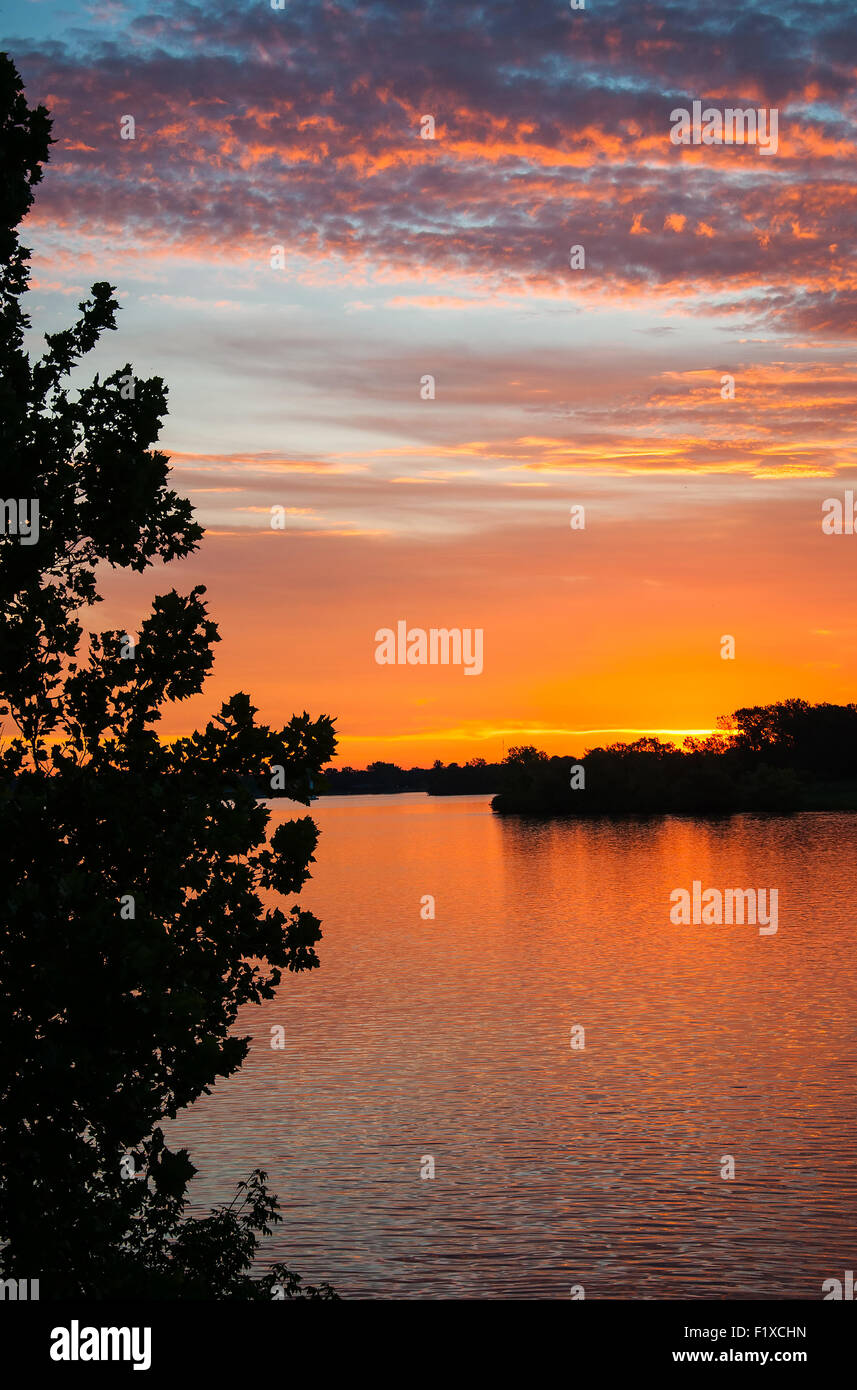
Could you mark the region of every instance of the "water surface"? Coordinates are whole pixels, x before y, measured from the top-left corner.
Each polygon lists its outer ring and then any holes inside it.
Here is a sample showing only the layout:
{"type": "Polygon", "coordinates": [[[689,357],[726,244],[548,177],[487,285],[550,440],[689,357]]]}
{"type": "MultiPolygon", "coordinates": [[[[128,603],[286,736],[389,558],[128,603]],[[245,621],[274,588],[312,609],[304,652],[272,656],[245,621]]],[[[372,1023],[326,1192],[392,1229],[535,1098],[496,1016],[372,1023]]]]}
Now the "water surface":
{"type": "MultiPolygon", "coordinates": [[[[819,1299],[822,1281],[854,1267],[857,1080],[854,948],[857,815],[740,816],[716,822],[675,817],[632,823],[530,823],[493,817],[487,797],[431,798],[421,795],[323,798],[310,811],[323,831],[312,878],[300,900],[323,920],[320,970],[286,977],[276,999],[242,1013],[239,1031],[255,1038],[245,1066],[171,1125],[171,1141],[187,1143],[201,1176],[192,1185],[196,1201],[220,1201],[254,1166],[266,1169],[286,1219],[266,1245],[265,1262],[283,1258],[309,1281],[329,1279],[344,1297],[568,1298],[572,1285],[583,1284],[587,1298],[819,1299]],[[673,926],[669,893],[696,880],[705,886],[779,889],[779,930],[767,937],[751,926],[673,926]],[[270,1048],[271,1026],[285,1027],[285,1050],[270,1048]],[[436,919],[421,919],[421,898],[435,897],[436,919]],[[733,1155],[736,1179],[721,1179],[721,1161],[733,1155]],[[569,1046],[576,1025],[586,1030],[583,1051],[569,1046]],[[436,1176],[420,1179],[421,1160],[431,1155],[436,1176]]],[[[303,810],[274,802],[271,822],[303,810]]]]}

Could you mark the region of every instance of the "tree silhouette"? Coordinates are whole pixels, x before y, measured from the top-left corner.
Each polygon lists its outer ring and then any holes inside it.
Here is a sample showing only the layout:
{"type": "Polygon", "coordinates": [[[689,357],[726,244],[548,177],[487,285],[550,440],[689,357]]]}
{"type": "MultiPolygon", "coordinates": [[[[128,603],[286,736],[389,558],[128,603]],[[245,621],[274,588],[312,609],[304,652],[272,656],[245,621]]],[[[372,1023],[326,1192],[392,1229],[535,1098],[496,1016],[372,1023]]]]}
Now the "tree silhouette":
{"type": "Polygon", "coordinates": [[[310,782],[335,749],[333,721],[301,714],[279,731],[257,723],[247,694],[234,694],[202,731],[167,744],[155,732],[164,707],[199,692],[212,663],[217,628],[207,615],[203,587],[158,596],[136,639],[119,631],[84,633],[80,611],[98,601],[96,566],[136,570],[188,556],[202,536],[189,503],[167,488],[168,460],[153,448],[167,407],[161,379],[135,380],[130,363],[71,397],[68,374],[114,324],[118,303],[108,283],[94,283],[72,328],[46,336],[46,354],[33,363],[24,349],[29,254],[16,235],[49,155],[51,121],[45,108],[29,109],[14,64],[2,54],[0,79],[0,713],[8,718],[0,751],[0,833],[5,861],[0,934],[0,1261],[6,1277],[40,1277],[42,1296],[263,1297],[334,1296],[326,1285],[311,1290],[281,1265],[259,1280],[249,1274],[259,1240],[280,1217],[258,1169],[229,1204],[198,1221],[186,1216],[188,1182],[195,1171],[185,1150],[170,1152],[159,1125],[241,1066],[250,1040],[230,1034],[240,1006],[272,997],[284,972],[314,968],[321,924],[306,910],[264,906],[262,893],[296,894],[308,877],[318,834],[310,817],[285,822],[267,839],[268,812],[253,795],[253,781],[277,766],[290,796],[308,805],[310,782]]]}
{"type": "Polygon", "coordinates": [[[797,697],[769,705],[742,708],[717,720],[717,732],[705,738],[687,738],[682,748],[647,735],[633,742],[589,749],[584,754],[585,788],[572,786],[569,774],[577,762],[573,757],[548,756],[532,747],[512,748],[500,770],[500,790],[491,803],[499,813],[574,816],[681,814],[722,814],[746,811],[790,812],[805,809],[857,809],[857,705],[811,704],[797,697]]]}

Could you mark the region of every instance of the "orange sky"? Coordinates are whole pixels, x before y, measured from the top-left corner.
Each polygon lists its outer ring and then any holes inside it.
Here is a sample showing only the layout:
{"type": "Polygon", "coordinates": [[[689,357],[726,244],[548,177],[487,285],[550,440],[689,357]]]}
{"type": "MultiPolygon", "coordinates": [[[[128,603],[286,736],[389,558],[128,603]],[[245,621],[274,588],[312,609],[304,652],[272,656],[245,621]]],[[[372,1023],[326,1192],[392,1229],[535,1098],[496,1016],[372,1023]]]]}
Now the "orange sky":
{"type": "Polygon", "coordinates": [[[233,691],[246,689],[270,723],[300,710],[337,716],[341,763],[495,758],[518,741],[565,753],[636,732],[705,731],[734,707],[795,696],[849,702],[857,695],[856,538],[822,533],[822,501],[853,487],[857,394],[854,148],[853,77],[838,3],[812,13],[790,2],[771,14],[708,10],[704,37],[693,9],[627,6],[618,25],[612,7],[519,6],[516,28],[500,12],[435,9],[429,25],[416,7],[308,3],[281,13],[264,7],[154,13],[132,0],[126,5],[75,9],[74,29],[31,6],[11,47],[33,101],[51,106],[56,144],[25,233],[34,253],[30,313],[40,329],[64,327],[92,279],[111,278],[123,304],[118,328],[88,361],[86,377],[130,360],[135,374],[163,376],[171,395],[161,443],[208,533],[198,556],[162,574],[107,576],[94,622],[136,630],[153,592],[204,582],[223,638],[205,695],[166,714],[164,733],[188,732],[233,691]],[[779,150],[764,159],[752,145],[678,147],[670,141],[670,111],[700,101],[778,109],[779,150]],[[374,634],[403,620],[411,627],[482,629],[485,669],[378,666],[374,634]],[[585,530],[569,528],[569,507],[585,506],[585,530]],[[735,637],[736,660],[721,660],[721,637],[735,637]],[[285,531],[271,530],[272,507],[284,508],[285,531]],[[570,247],[585,247],[585,267],[572,269],[570,247]],[[127,112],[135,116],[134,140],[119,136],[127,112]],[[436,121],[433,140],[420,135],[427,112],[436,121]]]}
{"type": "MultiPolygon", "coordinates": [[[[302,708],[337,715],[342,763],[359,766],[378,757],[408,766],[476,756],[498,759],[504,746],[530,741],[550,751],[574,751],[622,736],[608,731],[702,730],[738,706],[793,696],[846,702],[854,697],[857,630],[853,604],[856,537],[823,535],[820,504],[831,488],[814,480],[793,485],[794,497],[784,500],[769,481],[758,482],[740,508],[693,480],[680,504],[670,500],[668,514],[647,514],[645,483],[638,481],[605,498],[593,483],[558,490],[590,502],[585,532],[570,530],[566,503],[552,500],[543,519],[451,539],[261,533],[207,536],[199,555],[171,572],[184,583],[205,582],[223,638],[205,695],[173,711],[164,732],[186,731],[236,688],[250,691],[264,718],[275,722],[302,708]],[[471,678],[459,667],[377,666],[374,632],[401,619],[413,626],[479,626],[484,631],[484,670],[471,678]],[[735,637],[736,659],[721,659],[721,636],[735,637]]],[[[124,576],[111,584],[112,597],[98,619],[131,626],[144,594],[166,586],[124,576]]]]}

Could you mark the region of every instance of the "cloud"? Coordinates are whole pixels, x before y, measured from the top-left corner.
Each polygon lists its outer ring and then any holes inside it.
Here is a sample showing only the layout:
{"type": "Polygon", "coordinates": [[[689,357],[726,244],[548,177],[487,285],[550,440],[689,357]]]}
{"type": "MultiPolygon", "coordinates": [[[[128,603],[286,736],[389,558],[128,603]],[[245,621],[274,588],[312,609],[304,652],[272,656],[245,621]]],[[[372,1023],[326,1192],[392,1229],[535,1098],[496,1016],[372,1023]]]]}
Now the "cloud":
{"type": "Polygon", "coordinates": [[[58,142],[32,221],[62,227],[70,241],[99,235],[146,243],[148,255],[217,258],[265,266],[275,244],[308,276],[337,260],[358,279],[362,269],[469,276],[476,294],[533,292],[598,298],[639,293],[692,305],[730,298],[721,308],[783,328],[838,335],[854,326],[857,280],[849,252],[855,237],[853,68],[857,55],[847,6],[840,1],[811,12],[796,3],[698,11],[670,3],[631,7],[608,1],[577,15],[550,0],[480,6],[306,3],[283,10],[174,0],[149,16],[110,11],[118,29],[14,49],[32,96],[52,106],[58,142]],[[720,104],[776,104],[780,113],[780,153],[763,161],[752,147],[676,147],[669,142],[669,110],[697,98],[720,104]],[[578,277],[567,267],[570,244],[586,246],[587,274],[578,277]],[[120,139],[120,118],[135,115],[136,140],[120,139]],[[434,115],[437,139],[420,139],[422,115],[434,115]]]}

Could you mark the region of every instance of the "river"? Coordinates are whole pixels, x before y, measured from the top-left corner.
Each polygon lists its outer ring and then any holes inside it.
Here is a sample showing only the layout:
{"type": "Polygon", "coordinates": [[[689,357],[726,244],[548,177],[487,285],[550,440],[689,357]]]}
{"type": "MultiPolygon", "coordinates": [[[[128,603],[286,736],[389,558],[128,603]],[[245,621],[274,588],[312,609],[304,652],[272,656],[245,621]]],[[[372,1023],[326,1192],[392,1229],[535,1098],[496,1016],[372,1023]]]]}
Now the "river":
{"type": "MultiPolygon", "coordinates": [[[[238,1031],[255,1037],[245,1066],[168,1126],[171,1146],[186,1142],[200,1174],[191,1187],[196,1202],[220,1202],[253,1167],[266,1168],[285,1220],[265,1246],[264,1263],[283,1258],[308,1281],[329,1280],[343,1297],[486,1298],[614,1298],[665,1299],[820,1299],[822,1282],[855,1267],[857,1060],[854,939],[857,815],[738,816],[718,821],[671,817],[642,822],[531,823],[494,817],[487,797],[432,798],[419,795],[322,798],[310,809],[322,832],[313,876],[299,899],[323,920],[319,970],[285,977],[276,999],[242,1012],[238,1031]],[[669,894],[697,880],[706,887],[778,889],[778,931],[762,935],[754,925],[673,925],[669,894]],[[434,919],[420,916],[426,895],[434,897],[434,919]],[[270,1046],[275,1027],[286,1030],[283,1049],[270,1046]]],[[[307,810],[273,802],[271,821],[307,810]]]]}

